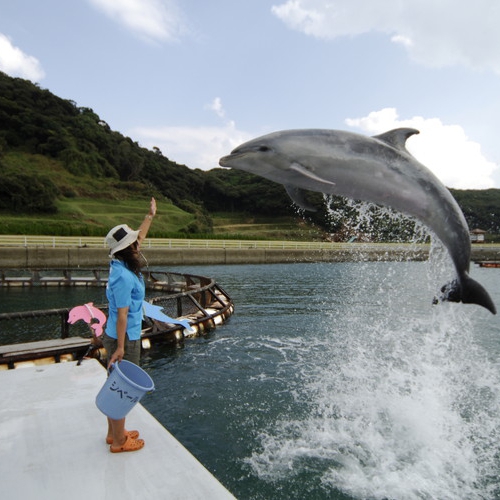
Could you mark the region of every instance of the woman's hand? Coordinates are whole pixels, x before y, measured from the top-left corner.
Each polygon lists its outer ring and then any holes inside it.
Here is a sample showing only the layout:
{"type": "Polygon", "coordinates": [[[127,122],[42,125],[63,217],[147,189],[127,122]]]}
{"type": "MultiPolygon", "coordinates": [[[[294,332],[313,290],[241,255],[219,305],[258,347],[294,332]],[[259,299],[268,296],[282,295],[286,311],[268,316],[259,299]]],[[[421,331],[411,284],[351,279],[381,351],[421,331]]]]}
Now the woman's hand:
{"type": "Polygon", "coordinates": [[[117,348],[111,357],[108,363],[108,368],[113,364],[116,362],[121,362],[125,354],[125,350],[122,348],[117,348]]]}
{"type": "Polygon", "coordinates": [[[156,215],[156,211],[157,209],[156,205],[156,201],[154,197],[151,198],[149,213],[150,216],[153,217],[156,215]]]}

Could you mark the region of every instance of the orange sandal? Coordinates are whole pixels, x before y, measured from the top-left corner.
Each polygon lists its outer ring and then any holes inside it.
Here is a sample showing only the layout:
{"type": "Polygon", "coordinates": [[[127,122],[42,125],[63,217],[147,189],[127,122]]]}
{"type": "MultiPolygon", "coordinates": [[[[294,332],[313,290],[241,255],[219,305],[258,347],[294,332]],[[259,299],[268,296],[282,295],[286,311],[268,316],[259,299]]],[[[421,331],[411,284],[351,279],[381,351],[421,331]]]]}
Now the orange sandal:
{"type": "Polygon", "coordinates": [[[115,453],[126,452],[130,452],[139,450],[144,447],[145,443],[143,439],[133,439],[127,434],[125,443],[121,446],[115,447],[112,444],[110,447],[110,452],[115,453]]]}
{"type": "MultiPolygon", "coordinates": [[[[131,430],[133,431],[125,431],[125,435],[130,437],[135,440],[136,439],[139,437],[139,431],[135,430],[131,430]]],[[[113,444],[113,438],[111,437],[106,437],[106,444],[110,445],[113,444]]]]}

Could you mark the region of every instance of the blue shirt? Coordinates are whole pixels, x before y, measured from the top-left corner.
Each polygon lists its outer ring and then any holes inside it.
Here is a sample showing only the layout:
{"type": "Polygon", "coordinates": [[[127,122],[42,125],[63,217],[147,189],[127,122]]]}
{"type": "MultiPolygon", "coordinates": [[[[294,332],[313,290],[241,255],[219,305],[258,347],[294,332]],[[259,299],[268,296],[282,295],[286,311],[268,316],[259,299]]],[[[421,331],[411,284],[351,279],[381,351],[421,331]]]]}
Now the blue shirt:
{"type": "Polygon", "coordinates": [[[140,278],[126,267],[125,263],[119,260],[112,260],[110,264],[110,269],[108,282],[106,290],[106,295],[109,302],[109,311],[106,332],[108,336],[116,339],[117,335],[116,326],[118,314],[118,308],[128,307],[127,328],[127,335],[130,340],[139,340],[141,335],[142,321],[143,316],[142,307],[142,303],[145,297],[145,285],[142,276],[140,278]]]}

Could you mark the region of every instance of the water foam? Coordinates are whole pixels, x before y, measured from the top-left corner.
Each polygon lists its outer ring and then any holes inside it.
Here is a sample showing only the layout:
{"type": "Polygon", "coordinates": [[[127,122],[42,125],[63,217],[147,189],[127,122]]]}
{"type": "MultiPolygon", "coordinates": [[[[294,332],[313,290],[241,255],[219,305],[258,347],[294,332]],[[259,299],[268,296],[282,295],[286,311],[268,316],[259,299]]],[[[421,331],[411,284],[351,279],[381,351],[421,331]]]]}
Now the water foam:
{"type": "Polygon", "coordinates": [[[331,346],[318,361],[316,371],[308,370],[309,378],[303,386],[302,397],[310,399],[311,413],[307,418],[280,421],[260,435],[261,450],[254,453],[249,461],[260,478],[274,481],[299,472],[306,462],[320,471],[320,479],[326,489],[338,489],[356,498],[438,499],[477,498],[491,498],[492,478],[499,472],[495,450],[500,410],[498,373],[474,345],[468,320],[454,308],[443,308],[434,310],[430,318],[406,321],[394,317],[369,323],[350,318],[345,330],[332,332],[331,346]]]}

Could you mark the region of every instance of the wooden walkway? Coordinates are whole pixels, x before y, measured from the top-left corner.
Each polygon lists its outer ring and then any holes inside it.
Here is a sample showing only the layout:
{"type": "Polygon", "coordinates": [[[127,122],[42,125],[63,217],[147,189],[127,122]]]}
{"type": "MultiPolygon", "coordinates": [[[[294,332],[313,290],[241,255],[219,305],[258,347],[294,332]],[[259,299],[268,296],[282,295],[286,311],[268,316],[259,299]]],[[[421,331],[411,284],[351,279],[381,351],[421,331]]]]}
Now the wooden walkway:
{"type": "Polygon", "coordinates": [[[172,500],[222,500],[234,498],[160,423],[139,404],[134,407],[127,418],[128,429],[139,429],[147,445],[142,450],[131,453],[111,454],[105,442],[106,418],[95,406],[95,397],[106,379],[106,370],[95,360],[86,360],[79,366],[71,362],[0,372],[0,445],[1,497],[7,499],[20,498],[46,500],[86,500],[90,499],[147,500],[165,499],[172,500]]]}

